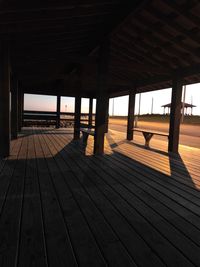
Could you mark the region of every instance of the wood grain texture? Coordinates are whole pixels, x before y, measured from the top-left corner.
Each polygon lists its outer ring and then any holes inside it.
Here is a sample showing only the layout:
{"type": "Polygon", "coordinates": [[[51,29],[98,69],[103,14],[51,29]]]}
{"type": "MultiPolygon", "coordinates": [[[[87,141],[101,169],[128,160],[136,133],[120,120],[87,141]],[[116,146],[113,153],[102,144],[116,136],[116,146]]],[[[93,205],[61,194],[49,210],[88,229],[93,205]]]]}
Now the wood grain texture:
{"type": "Polygon", "coordinates": [[[0,260],[1,266],[11,267],[16,266],[142,266],[199,266],[200,260],[200,197],[199,192],[200,186],[199,149],[192,150],[187,147],[180,147],[180,157],[167,153],[167,141],[153,140],[153,146],[159,148],[163,144],[164,150],[159,151],[154,148],[147,149],[133,141],[127,141],[120,132],[110,131],[106,134],[105,143],[105,152],[103,156],[93,155],[93,137],[89,135],[87,147],[85,151],[80,143],[73,141],[73,133],[72,129],[34,128],[23,128],[22,135],[18,139],[11,142],[11,156],[1,163],[0,168],[0,260]]]}

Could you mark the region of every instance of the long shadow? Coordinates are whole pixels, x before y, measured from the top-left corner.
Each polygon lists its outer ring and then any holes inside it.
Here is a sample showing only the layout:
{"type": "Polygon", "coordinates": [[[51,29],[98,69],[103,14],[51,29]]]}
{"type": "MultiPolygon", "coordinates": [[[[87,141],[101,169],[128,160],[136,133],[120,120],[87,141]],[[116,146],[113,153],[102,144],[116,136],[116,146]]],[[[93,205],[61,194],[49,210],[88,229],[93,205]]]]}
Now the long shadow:
{"type": "Polygon", "coordinates": [[[112,149],[119,147],[120,150],[120,145],[125,143],[133,147],[136,146],[145,150],[147,150],[163,155],[167,157],[169,161],[170,173],[170,175],[166,175],[167,174],[162,173],[165,177],[170,176],[174,180],[177,175],[181,180],[181,175],[184,183],[185,182],[188,186],[190,186],[193,188],[197,189],[197,188],[185,164],[182,159],[181,155],[179,154],[167,153],[169,152],[162,151],[152,148],[146,148],[145,146],[131,142],[127,140],[123,140],[116,143],[114,139],[111,137],[109,133],[107,133],[107,139],[110,146],[113,151],[115,155],[119,155],[124,158],[124,160],[128,159],[130,161],[137,162],[137,164],[139,163],[141,168],[148,168],[152,171],[160,175],[161,175],[161,172],[160,172],[152,167],[145,165],[144,164],[129,157],[123,153],[121,153],[112,149]]]}
{"type": "Polygon", "coordinates": [[[186,165],[185,164],[180,154],[173,154],[169,153],[168,155],[170,167],[171,175],[172,178],[177,175],[182,176],[190,186],[195,188],[196,189],[197,189],[189,172],[186,165]]]}
{"type": "Polygon", "coordinates": [[[110,133],[107,133],[107,140],[109,141],[110,145],[111,148],[113,149],[121,145],[121,144],[125,144],[125,143],[130,145],[132,146],[136,146],[140,148],[142,148],[146,150],[152,151],[160,154],[167,155],[168,155],[168,152],[161,150],[155,149],[157,148],[148,147],[148,148],[143,145],[139,144],[134,142],[134,140],[132,141],[131,142],[125,139],[121,141],[117,142],[115,142],[115,140],[111,137],[110,133]]]}
{"type": "MultiPolygon", "coordinates": [[[[87,192],[91,189],[92,195],[98,202],[103,211],[101,215],[103,223],[105,220],[104,212],[110,214],[106,201],[94,193],[97,187],[109,198],[109,194],[118,189],[121,190],[120,184],[127,188],[132,184],[141,189],[135,189],[134,193],[138,199],[144,198],[148,203],[147,190],[145,196],[141,193],[143,184],[146,183],[151,187],[151,180],[165,180],[173,178],[177,173],[177,168],[182,170],[181,171],[191,187],[196,188],[189,173],[180,155],[176,156],[168,154],[170,165],[171,173],[170,177],[127,156],[119,151],[113,150],[113,154],[98,156],[93,155],[85,156],[85,147],[81,141],[69,141],[66,145],[62,142],[61,149],[55,150],[55,154],[44,157],[33,159],[8,160],[8,166],[10,171],[15,170],[15,177],[10,179],[10,186],[11,190],[9,190],[9,181],[7,175],[0,174],[0,183],[1,191],[0,196],[1,206],[4,213],[0,214],[5,221],[0,221],[0,247],[3,248],[1,254],[6,254],[9,247],[6,243],[11,242],[12,246],[13,263],[15,261],[18,250],[18,235],[23,240],[33,238],[34,243],[36,232],[42,241],[43,236],[42,221],[42,217],[40,213],[44,212],[43,216],[48,213],[47,218],[44,222],[47,228],[50,221],[50,228],[48,228],[47,243],[53,237],[55,241],[60,240],[56,237],[68,240],[65,229],[63,225],[63,216],[71,222],[73,214],[74,218],[73,230],[68,234],[73,235],[73,231],[77,232],[76,241],[78,237],[82,243],[80,227],[82,223],[78,223],[77,215],[80,208],[83,214],[85,208],[87,215],[88,224],[93,224],[94,218],[94,205],[92,206],[87,192]],[[92,162],[97,167],[96,175],[92,176],[90,163],[92,162]],[[66,164],[57,165],[56,161],[60,162],[61,156],[66,164]],[[14,231],[9,234],[11,228],[10,225],[13,226],[14,231]],[[25,184],[23,181],[24,171],[26,178],[25,184]],[[122,172],[122,165],[126,168],[125,172],[122,172]],[[23,196],[23,183],[26,187],[23,196]],[[19,226],[19,220],[22,220],[21,229],[19,226]],[[108,177],[110,172],[113,173],[112,178],[108,177]],[[54,165],[50,171],[48,165],[54,165]],[[61,166],[67,166],[63,172],[61,166]],[[23,210],[23,215],[21,218],[21,207],[23,210]],[[67,205],[67,203],[73,203],[73,206],[67,205]],[[102,184],[97,182],[102,179],[102,184]],[[108,192],[108,187],[113,189],[108,192]],[[110,182],[115,179],[116,183],[110,182]],[[77,165],[75,169],[73,164],[77,165]],[[89,204],[86,210],[86,204],[89,204]],[[102,172],[98,173],[101,168],[102,172]],[[103,175],[107,172],[107,176],[103,175]],[[82,188],[86,188],[85,192],[82,188]],[[6,190],[8,192],[5,197],[6,190]],[[72,193],[69,193],[69,188],[72,193]],[[54,217],[57,218],[54,222],[54,217]]],[[[112,199],[112,203],[116,202],[119,204],[116,210],[122,212],[128,216],[129,213],[126,209],[127,205],[119,205],[123,202],[120,193],[112,199]]],[[[38,239],[36,241],[37,245],[27,246],[25,253],[27,257],[35,254],[38,255],[38,239]]],[[[93,246],[87,245],[79,247],[85,255],[86,250],[88,255],[93,255],[93,246]]],[[[142,231],[145,239],[145,223],[142,230],[142,224],[136,220],[135,226],[142,231]]],[[[113,149],[120,145],[120,142],[116,143],[113,138],[108,140],[113,149]]],[[[64,247],[64,242],[60,246],[64,255],[68,255],[67,251],[64,247]]],[[[133,198],[126,197],[124,192],[123,196],[129,204],[133,198]]],[[[123,220],[123,233],[127,228],[126,220],[123,220]]],[[[166,214],[167,219],[174,223],[174,218],[166,214]]],[[[45,253],[42,247],[39,252],[45,259],[45,253]]],[[[135,210],[139,208],[142,213],[142,207],[136,207],[138,203],[133,203],[135,210]]],[[[149,210],[157,207],[149,204],[149,210]]],[[[38,129],[34,134],[41,134],[41,130],[38,129]]],[[[149,221],[150,219],[153,226],[154,221],[145,214],[149,221]]],[[[55,142],[55,148],[58,146],[53,138],[51,143],[55,142]]],[[[121,223],[121,218],[118,214],[115,219],[120,218],[119,222],[121,223]]],[[[42,134],[46,135],[46,131],[42,131],[42,134]]],[[[141,247],[138,246],[138,251],[141,251],[141,247]]],[[[113,221],[108,225],[114,225],[113,221]]],[[[26,136],[31,135],[30,131],[26,136]]],[[[72,222],[69,229],[72,229],[72,222]]],[[[119,231],[120,235],[124,234],[119,231]]],[[[56,134],[60,134],[59,130],[56,134]]]]}
{"type": "MultiPolygon", "coordinates": [[[[115,140],[111,134],[107,132],[106,137],[109,145],[113,153],[113,157],[114,156],[118,156],[124,161],[129,161],[129,164],[133,163],[134,164],[138,163],[136,164],[142,169],[144,169],[144,167],[150,170],[156,174],[156,176],[160,176],[164,177],[163,175],[172,177],[170,178],[175,180],[177,176],[178,177],[180,182],[181,176],[183,179],[183,181],[193,188],[197,189],[189,172],[186,165],[185,164],[182,159],[181,155],[177,155],[163,151],[160,151],[156,149],[150,148],[148,150],[153,152],[156,153],[166,156],[169,161],[170,173],[170,175],[165,174],[160,172],[149,165],[146,165],[132,158],[131,158],[123,153],[120,153],[120,145],[127,144],[131,147],[135,147],[136,146],[142,149],[147,150],[144,146],[130,142],[125,139],[117,142],[115,140]],[[117,150],[116,152],[115,148],[119,148],[118,152],[117,150]]],[[[82,142],[82,138],[81,137],[80,141],[72,141],[67,145],[72,145],[75,147],[84,154],[86,154],[86,145],[82,142]]],[[[37,128],[39,129],[34,129],[34,133],[36,135],[40,135],[42,130],[42,134],[49,135],[53,134],[49,131],[56,130],[54,129],[45,129],[37,128]]],[[[33,134],[33,130],[31,129],[23,129],[22,134],[22,138],[33,134]]],[[[72,133],[70,129],[68,133],[65,128],[65,130],[60,130],[56,131],[56,135],[71,135],[72,133]]],[[[112,157],[112,155],[109,155],[109,157],[112,157]]]]}

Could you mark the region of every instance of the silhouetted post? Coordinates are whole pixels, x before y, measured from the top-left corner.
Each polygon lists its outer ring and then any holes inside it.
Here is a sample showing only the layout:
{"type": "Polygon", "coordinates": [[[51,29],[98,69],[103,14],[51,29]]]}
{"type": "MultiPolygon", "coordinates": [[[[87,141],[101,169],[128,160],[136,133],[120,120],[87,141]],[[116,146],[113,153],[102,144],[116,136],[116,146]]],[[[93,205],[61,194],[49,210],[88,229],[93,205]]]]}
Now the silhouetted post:
{"type": "Polygon", "coordinates": [[[170,119],[169,138],[168,150],[171,152],[178,153],[179,137],[180,128],[181,114],[181,108],[182,88],[182,80],[177,78],[178,79],[173,79],[172,86],[172,91],[171,106],[170,119]]]}
{"type": "Polygon", "coordinates": [[[9,46],[7,41],[2,40],[1,42],[0,40],[0,157],[3,158],[9,156],[10,152],[10,72],[9,51],[9,46]]]}
{"type": "Polygon", "coordinates": [[[107,109],[108,111],[109,100],[108,95],[104,94],[103,94],[97,98],[96,120],[95,127],[94,149],[94,154],[100,154],[104,153],[104,138],[106,131],[107,133],[108,114],[107,109]]]}
{"type": "Polygon", "coordinates": [[[88,121],[89,127],[92,127],[93,117],[93,98],[90,98],[89,101],[89,112],[88,121]]]}
{"type": "Polygon", "coordinates": [[[77,96],[76,98],[75,96],[75,110],[74,125],[74,140],[78,140],[80,137],[80,126],[81,110],[81,97],[77,96]]]}
{"type": "Polygon", "coordinates": [[[21,107],[20,105],[21,109],[21,115],[20,113],[21,117],[20,122],[21,123],[21,127],[25,126],[24,125],[24,93],[25,92],[21,91],[21,107]]]}
{"type": "Polygon", "coordinates": [[[133,140],[133,133],[134,123],[134,119],[135,103],[135,92],[133,91],[131,91],[129,95],[129,99],[128,112],[127,129],[127,140],[133,140]]]}
{"type": "Polygon", "coordinates": [[[57,103],[56,116],[57,116],[56,119],[56,128],[60,128],[60,111],[61,101],[61,97],[59,96],[57,96],[57,103]]]}
{"type": "Polygon", "coordinates": [[[18,132],[21,132],[22,122],[22,92],[20,88],[18,86],[18,132]]]}
{"type": "MultiPolygon", "coordinates": [[[[184,85],[183,90],[183,94],[182,109],[182,116],[181,121],[183,124],[184,118],[185,113],[184,115],[185,109],[185,104],[186,90],[186,85],[184,85]]],[[[186,114],[187,112],[187,107],[186,109],[186,114]]]]}
{"type": "Polygon", "coordinates": [[[18,81],[15,76],[13,76],[11,86],[11,135],[12,139],[16,139],[18,134],[18,81]]]}
{"type": "Polygon", "coordinates": [[[110,53],[110,43],[108,39],[106,39],[100,47],[99,50],[98,72],[98,77],[97,86],[98,88],[96,108],[95,132],[94,141],[94,154],[100,154],[104,153],[104,138],[106,131],[107,133],[108,125],[108,113],[109,99],[107,91],[107,80],[108,68],[110,53]]]}

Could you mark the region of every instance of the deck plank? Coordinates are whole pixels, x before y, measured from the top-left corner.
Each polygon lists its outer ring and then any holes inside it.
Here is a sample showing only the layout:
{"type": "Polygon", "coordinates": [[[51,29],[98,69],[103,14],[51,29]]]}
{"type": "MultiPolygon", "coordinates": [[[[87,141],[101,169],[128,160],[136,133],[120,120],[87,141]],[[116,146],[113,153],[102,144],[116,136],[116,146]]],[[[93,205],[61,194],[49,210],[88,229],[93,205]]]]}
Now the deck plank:
{"type": "Polygon", "coordinates": [[[46,158],[48,158],[48,163],[51,175],[60,204],[63,214],[65,222],[68,228],[69,234],[71,237],[72,245],[73,243],[75,248],[78,264],[81,266],[107,266],[106,262],[102,256],[100,251],[87,223],[81,211],[79,203],[77,202],[73,192],[65,181],[64,179],[71,180],[69,179],[74,179],[73,175],[68,168],[59,161],[59,157],[57,154],[55,160],[53,157],[55,153],[50,149],[48,141],[45,145],[45,140],[40,139],[43,144],[44,153],[46,158]],[[60,162],[58,166],[56,162],[60,162]]]}
{"type": "Polygon", "coordinates": [[[9,161],[14,169],[15,170],[10,172],[10,177],[7,177],[7,191],[2,209],[0,220],[0,234],[1,234],[0,238],[1,242],[0,246],[1,248],[0,261],[0,265],[5,267],[10,266],[15,266],[17,261],[18,250],[20,233],[21,221],[22,204],[23,200],[24,186],[24,180],[26,168],[27,146],[27,139],[23,139],[18,151],[17,156],[12,157],[9,161]]]}
{"type": "Polygon", "coordinates": [[[167,153],[167,142],[163,140],[152,140],[152,148],[147,150],[140,143],[140,137],[135,141],[126,141],[124,135],[115,131],[110,131],[107,135],[105,146],[105,156],[93,156],[93,138],[89,137],[86,149],[78,142],[72,142],[72,130],[47,128],[24,128],[19,138],[12,141],[11,156],[0,162],[0,266],[12,267],[19,266],[108,266],[200,266],[200,166],[200,149],[194,149],[184,146],[180,146],[180,152],[178,156],[167,153]]]}
{"type": "Polygon", "coordinates": [[[43,267],[48,266],[46,252],[46,248],[44,236],[44,232],[42,215],[41,204],[38,181],[37,172],[36,159],[34,143],[34,135],[30,135],[32,136],[27,137],[28,141],[27,162],[26,174],[25,179],[24,200],[22,216],[21,234],[19,251],[18,266],[32,266],[43,267]]]}
{"type": "MultiPolygon", "coordinates": [[[[127,266],[136,266],[134,262],[128,254],[113,231],[113,230],[106,221],[93,202],[77,178],[77,173],[73,171],[75,170],[75,166],[68,156],[67,163],[58,153],[56,156],[56,160],[59,166],[61,173],[66,167],[70,169],[73,174],[70,179],[68,175],[67,182],[74,196],[87,220],[91,230],[104,256],[107,260],[110,266],[121,266],[122,262],[127,266]]],[[[56,145],[54,148],[50,147],[51,150],[56,150],[57,153],[62,146],[56,145]]],[[[53,140],[48,140],[48,146],[52,141],[53,140]]],[[[58,152],[62,155],[62,151],[58,152]]]]}
{"type": "Polygon", "coordinates": [[[44,229],[47,248],[47,255],[50,266],[77,266],[77,264],[71,244],[68,235],[59,205],[54,189],[52,186],[51,180],[48,167],[45,159],[42,147],[40,143],[38,132],[35,138],[35,147],[36,151],[37,163],[39,182],[39,187],[41,196],[42,204],[42,209],[44,220],[44,229]]]}
{"type": "MultiPolygon", "coordinates": [[[[126,211],[123,215],[131,221],[133,217],[134,218],[138,218],[136,220],[140,221],[143,226],[142,229],[138,229],[142,235],[143,231],[149,238],[148,242],[158,243],[162,244],[158,251],[160,253],[162,253],[161,256],[163,258],[167,261],[169,257],[173,258],[174,264],[177,260],[177,265],[183,264],[187,264],[189,267],[190,263],[180,254],[178,257],[179,252],[178,251],[184,239],[184,235],[178,240],[178,234],[175,229],[169,226],[165,220],[164,223],[158,213],[153,224],[157,223],[157,233],[152,227],[151,229],[150,224],[145,223],[144,216],[151,218],[151,217],[155,218],[155,214],[153,213],[151,209],[145,208],[144,203],[137,198],[137,197],[130,199],[129,204],[135,205],[134,207],[143,217],[138,216],[138,214],[133,212],[128,205],[127,206],[125,202],[122,207],[124,207],[123,212],[126,211]],[[161,242],[163,237],[158,235],[158,232],[162,232],[162,235],[167,232],[167,237],[172,239],[172,243],[176,246],[176,250],[172,247],[165,241],[161,242]],[[166,250],[170,253],[167,255],[166,250]],[[156,242],[156,235],[158,239],[156,242]],[[163,249],[163,254],[161,249],[161,248],[163,249]],[[163,225],[163,229],[161,228],[163,225]],[[149,231],[146,230],[149,229],[149,231]]],[[[108,182],[111,176],[111,175],[116,177],[117,173],[112,173],[112,172],[108,175],[102,170],[104,165],[101,166],[102,169],[98,168],[98,166],[93,167],[94,171],[97,167],[96,173],[100,175],[102,173],[100,177],[100,182],[104,181],[108,182]]],[[[120,206],[123,198],[127,201],[128,192],[126,191],[123,196],[121,195],[120,202],[118,203],[118,207],[120,206]]],[[[88,174],[89,172],[89,168],[92,168],[91,157],[90,162],[86,168],[88,174]]],[[[188,244],[188,249],[192,247],[198,251],[198,248],[192,244],[188,244]]],[[[111,182],[113,188],[116,192],[117,185],[111,182]]],[[[82,161],[86,162],[86,157],[82,156],[82,161]]],[[[113,193],[110,189],[108,192],[110,197],[113,193]]],[[[105,191],[107,189],[103,184],[103,190],[105,191]]],[[[182,246],[182,249],[186,252],[185,246],[182,246]]],[[[195,261],[199,262],[199,257],[197,257],[195,261]]],[[[121,193],[118,189],[117,194],[121,193]]],[[[116,203],[116,195],[114,199],[116,203]]],[[[171,264],[168,261],[167,265],[171,264]]],[[[93,175],[92,175],[94,180],[94,173],[93,175]]],[[[119,188],[122,190],[124,188],[119,188]]],[[[187,242],[189,240],[184,240],[187,242]]],[[[81,166],[84,168],[84,165],[81,166]]],[[[145,239],[145,234],[144,237],[145,239]]],[[[152,243],[151,244],[152,247],[152,243]]]]}

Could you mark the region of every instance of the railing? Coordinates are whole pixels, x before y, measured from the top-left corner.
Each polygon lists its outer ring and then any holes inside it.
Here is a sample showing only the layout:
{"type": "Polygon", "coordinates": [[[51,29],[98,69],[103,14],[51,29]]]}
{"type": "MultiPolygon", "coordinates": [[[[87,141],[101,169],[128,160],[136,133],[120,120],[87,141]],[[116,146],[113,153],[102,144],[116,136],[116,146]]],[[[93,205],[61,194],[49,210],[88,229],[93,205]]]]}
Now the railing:
{"type": "MultiPolygon", "coordinates": [[[[24,110],[23,115],[23,125],[26,126],[55,126],[57,122],[58,118],[58,116],[57,112],[51,111],[38,111],[24,110]]],[[[75,113],[71,112],[60,112],[60,127],[73,127],[74,125],[74,119],[75,113]]],[[[84,125],[88,127],[89,117],[89,113],[81,113],[81,121],[80,121],[82,126],[84,125]]],[[[93,113],[93,117],[92,121],[94,122],[95,120],[95,116],[93,113]]]]}

